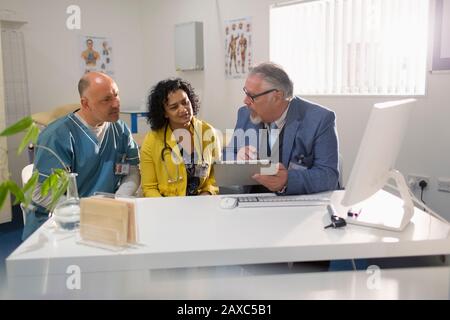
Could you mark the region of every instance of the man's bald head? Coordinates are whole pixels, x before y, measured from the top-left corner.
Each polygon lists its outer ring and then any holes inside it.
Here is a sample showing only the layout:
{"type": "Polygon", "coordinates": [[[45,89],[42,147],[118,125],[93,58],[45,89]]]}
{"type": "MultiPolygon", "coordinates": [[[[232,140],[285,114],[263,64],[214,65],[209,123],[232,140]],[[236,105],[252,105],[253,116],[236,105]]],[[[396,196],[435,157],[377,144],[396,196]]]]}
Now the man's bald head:
{"type": "Polygon", "coordinates": [[[110,77],[103,73],[99,72],[87,72],[79,81],[78,86],[78,90],[80,97],[81,98],[82,98],[85,92],[89,87],[93,81],[97,82],[101,82],[102,80],[107,79],[110,81],[113,81],[110,77]]]}
{"type": "Polygon", "coordinates": [[[78,88],[80,96],[81,109],[79,112],[81,117],[90,125],[94,127],[101,124],[106,121],[109,122],[114,122],[119,119],[120,105],[119,91],[117,85],[113,79],[104,73],[96,72],[88,72],[80,80],[78,84],[78,88]]]}

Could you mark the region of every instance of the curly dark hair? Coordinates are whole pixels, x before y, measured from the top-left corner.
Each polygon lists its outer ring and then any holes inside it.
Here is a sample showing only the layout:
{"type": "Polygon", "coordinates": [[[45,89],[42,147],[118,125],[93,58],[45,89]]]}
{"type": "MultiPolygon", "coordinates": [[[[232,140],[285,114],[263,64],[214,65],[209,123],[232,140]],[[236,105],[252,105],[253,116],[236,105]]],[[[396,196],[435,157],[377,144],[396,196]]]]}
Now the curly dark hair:
{"type": "Polygon", "coordinates": [[[198,96],[196,95],[192,86],[186,81],[179,78],[168,78],[170,79],[163,80],[157,83],[152,89],[148,97],[147,101],[148,113],[147,120],[150,125],[152,130],[157,130],[163,128],[168,121],[164,116],[165,112],[164,106],[167,103],[169,94],[180,89],[186,93],[191,103],[193,110],[193,114],[197,115],[200,105],[198,96]]]}

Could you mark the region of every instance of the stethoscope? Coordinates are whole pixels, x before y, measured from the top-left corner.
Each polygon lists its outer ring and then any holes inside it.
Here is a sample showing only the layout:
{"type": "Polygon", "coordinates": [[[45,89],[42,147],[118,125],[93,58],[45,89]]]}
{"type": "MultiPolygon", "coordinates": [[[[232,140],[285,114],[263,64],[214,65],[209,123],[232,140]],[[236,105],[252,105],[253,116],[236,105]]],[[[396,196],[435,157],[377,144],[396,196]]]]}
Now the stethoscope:
{"type": "MultiPolygon", "coordinates": [[[[168,152],[173,155],[173,151],[172,149],[167,143],[166,136],[169,123],[167,122],[165,126],[164,135],[164,147],[161,151],[161,159],[163,163],[164,170],[165,170],[168,177],[168,180],[167,180],[169,184],[175,183],[182,180],[184,178],[183,177],[179,175],[179,167],[180,166],[176,165],[177,170],[176,175],[176,179],[173,179],[169,173],[164,157],[165,153],[168,152]]],[[[201,157],[202,159],[201,166],[204,170],[208,165],[205,163],[203,155],[203,147],[199,136],[193,125],[194,134],[199,143],[201,150],[201,157]]]]}

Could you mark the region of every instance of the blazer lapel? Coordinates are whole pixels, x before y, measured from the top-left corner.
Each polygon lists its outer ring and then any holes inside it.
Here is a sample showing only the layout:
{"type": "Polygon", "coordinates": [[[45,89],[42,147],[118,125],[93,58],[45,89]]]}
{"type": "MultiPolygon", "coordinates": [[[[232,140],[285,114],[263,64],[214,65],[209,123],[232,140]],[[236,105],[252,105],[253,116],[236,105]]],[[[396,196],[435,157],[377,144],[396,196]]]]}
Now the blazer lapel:
{"type": "Polygon", "coordinates": [[[297,98],[291,99],[291,104],[289,108],[288,113],[286,116],[286,123],[284,129],[283,139],[282,154],[283,165],[288,168],[290,160],[290,156],[293,149],[294,141],[297,134],[301,129],[302,123],[302,109],[297,98]]]}
{"type": "Polygon", "coordinates": [[[299,130],[300,122],[299,120],[295,119],[295,120],[288,122],[285,124],[283,140],[282,151],[282,155],[283,165],[287,168],[288,168],[290,160],[290,155],[293,149],[293,146],[297,131],[299,130]]]}

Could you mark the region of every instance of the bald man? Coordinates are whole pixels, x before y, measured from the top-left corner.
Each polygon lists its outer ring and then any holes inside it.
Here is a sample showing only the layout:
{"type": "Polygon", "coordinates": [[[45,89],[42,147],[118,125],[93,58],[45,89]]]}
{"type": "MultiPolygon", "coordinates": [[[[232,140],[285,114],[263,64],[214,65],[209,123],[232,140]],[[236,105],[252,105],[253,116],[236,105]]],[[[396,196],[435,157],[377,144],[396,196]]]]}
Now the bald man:
{"type": "MultiPolygon", "coordinates": [[[[119,119],[120,105],[119,90],[113,79],[103,73],[89,72],[82,77],[78,84],[78,90],[80,95],[81,109],[59,119],[49,125],[40,135],[37,144],[48,147],[53,150],[71,171],[77,173],[77,183],[79,197],[87,197],[97,192],[115,193],[117,195],[134,195],[140,184],[140,176],[138,167],[139,161],[138,147],[125,123],[119,119]]],[[[33,203],[38,208],[33,217],[27,217],[27,221],[22,238],[24,239],[48,219],[48,209],[52,197],[41,197],[39,186],[33,193],[33,203]]],[[[47,176],[51,174],[53,169],[63,167],[60,161],[49,152],[41,148],[37,148],[34,166],[40,172],[39,183],[43,182],[47,176]]]]}

